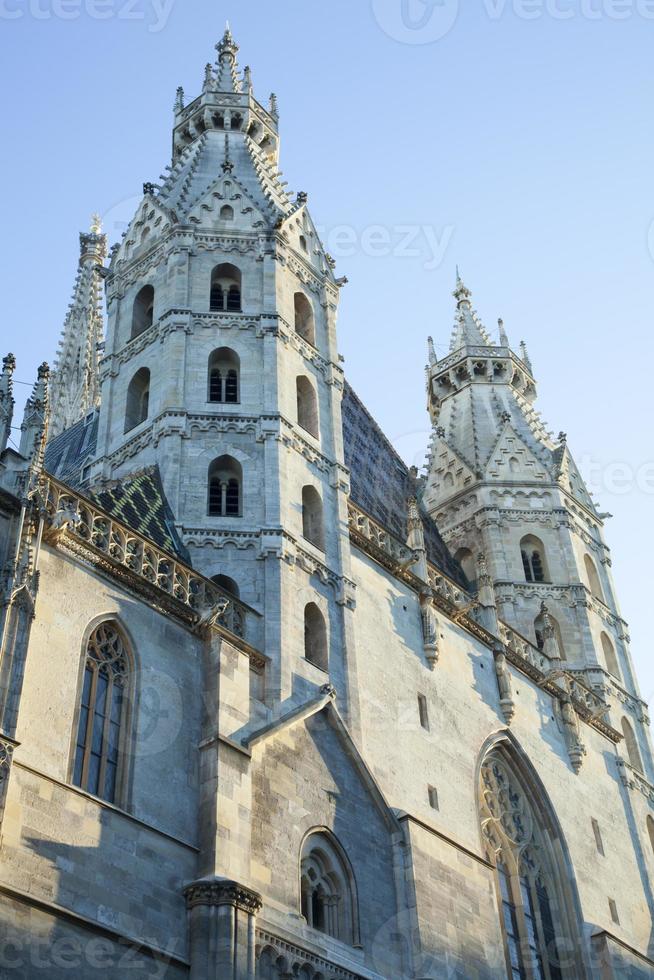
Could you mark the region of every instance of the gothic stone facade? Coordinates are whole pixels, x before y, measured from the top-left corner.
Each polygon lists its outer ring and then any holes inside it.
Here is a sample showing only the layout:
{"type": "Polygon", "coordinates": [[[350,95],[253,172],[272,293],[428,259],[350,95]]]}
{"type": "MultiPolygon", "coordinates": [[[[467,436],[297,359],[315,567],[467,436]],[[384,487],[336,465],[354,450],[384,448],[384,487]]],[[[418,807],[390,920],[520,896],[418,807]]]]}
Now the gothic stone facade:
{"type": "Polygon", "coordinates": [[[640,698],[611,578],[601,519],[562,436],[553,440],[534,409],[535,381],[525,348],[514,354],[503,328],[495,345],[474,312],[468,288],[458,280],[451,354],[439,363],[431,344],[427,386],[434,432],[426,474],[407,470],[343,377],[335,333],[340,281],[316,233],[304,193],[289,195],[278,171],[278,108],[255,99],[250,70],[238,73],[235,41],[227,31],[197,99],[176,98],[172,163],[160,185],[148,184],[130,228],[109,256],[99,224],[81,238],[80,269],[53,376],[44,364],[27,404],[18,450],[8,442],[14,404],[10,355],[0,378],[0,974],[9,978],[136,977],[315,980],[653,977],[654,771],[646,706],[640,698]],[[104,284],[108,316],[102,357],[99,297],[104,284]]]}

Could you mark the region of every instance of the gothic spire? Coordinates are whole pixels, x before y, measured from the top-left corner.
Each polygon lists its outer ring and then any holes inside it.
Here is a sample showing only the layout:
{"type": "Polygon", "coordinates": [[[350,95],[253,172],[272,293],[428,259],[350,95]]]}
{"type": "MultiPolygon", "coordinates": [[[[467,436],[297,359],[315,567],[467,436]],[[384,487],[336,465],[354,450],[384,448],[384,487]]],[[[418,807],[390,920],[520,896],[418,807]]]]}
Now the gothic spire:
{"type": "Polygon", "coordinates": [[[454,328],[451,341],[451,352],[466,346],[491,346],[490,338],[476,313],[472,308],[471,299],[471,292],[464,283],[457,267],[456,280],[456,287],[453,294],[457,302],[454,328]]]}
{"type": "Polygon", "coordinates": [[[45,450],[45,444],[47,439],[49,415],[49,386],[50,370],[47,363],[42,363],[38,370],[38,376],[31,394],[26,403],[23,420],[21,427],[20,454],[29,460],[32,467],[41,467],[45,450]]]}
{"type": "Polygon", "coordinates": [[[8,354],[3,360],[3,368],[0,377],[0,454],[5,450],[10,436],[14,405],[13,390],[13,381],[12,377],[15,366],[15,359],[13,354],[8,354]]]}
{"type": "Polygon", "coordinates": [[[55,436],[76,422],[98,406],[100,395],[99,370],[99,351],[103,337],[103,328],[101,308],[102,286],[101,268],[107,255],[107,240],[101,229],[100,219],[94,215],[90,232],[80,234],[80,258],[73,296],[65,321],[53,372],[51,395],[52,415],[50,434],[55,436]]]}
{"type": "Polygon", "coordinates": [[[218,54],[218,74],[216,88],[218,92],[240,93],[241,89],[237,68],[237,55],[239,48],[232,35],[229,23],[227,23],[225,33],[222,39],[216,46],[218,54]]]}

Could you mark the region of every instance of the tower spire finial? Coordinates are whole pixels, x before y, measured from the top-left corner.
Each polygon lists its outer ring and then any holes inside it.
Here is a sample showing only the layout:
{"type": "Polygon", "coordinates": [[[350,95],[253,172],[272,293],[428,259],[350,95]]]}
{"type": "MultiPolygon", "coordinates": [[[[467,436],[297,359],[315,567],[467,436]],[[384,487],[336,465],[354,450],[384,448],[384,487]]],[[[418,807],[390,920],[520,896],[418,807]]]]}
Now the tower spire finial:
{"type": "Polygon", "coordinates": [[[15,368],[15,356],[10,353],[3,359],[0,377],[0,453],[5,450],[10,435],[14,406],[12,375],[15,368]]]}
{"type": "Polygon", "coordinates": [[[471,292],[465,285],[461,277],[458,265],[456,266],[456,287],[453,294],[457,301],[458,309],[470,309],[471,305],[471,292]]]}
{"type": "Polygon", "coordinates": [[[216,85],[217,91],[236,93],[240,92],[240,85],[237,74],[237,55],[239,48],[233,37],[228,21],[223,38],[216,46],[218,54],[218,75],[216,85]]]}

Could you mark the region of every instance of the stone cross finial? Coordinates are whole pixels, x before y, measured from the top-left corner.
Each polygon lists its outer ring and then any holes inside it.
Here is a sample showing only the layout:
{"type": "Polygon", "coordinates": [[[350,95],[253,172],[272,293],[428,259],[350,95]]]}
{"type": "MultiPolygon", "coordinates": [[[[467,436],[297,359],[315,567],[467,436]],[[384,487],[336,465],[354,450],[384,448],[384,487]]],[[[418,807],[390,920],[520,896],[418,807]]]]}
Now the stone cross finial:
{"type": "Polygon", "coordinates": [[[458,267],[457,265],[456,276],[456,287],[453,294],[456,300],[459,309],[469,308],[471,304],[471,292],[465,285],[461,278],[458,267]]]}

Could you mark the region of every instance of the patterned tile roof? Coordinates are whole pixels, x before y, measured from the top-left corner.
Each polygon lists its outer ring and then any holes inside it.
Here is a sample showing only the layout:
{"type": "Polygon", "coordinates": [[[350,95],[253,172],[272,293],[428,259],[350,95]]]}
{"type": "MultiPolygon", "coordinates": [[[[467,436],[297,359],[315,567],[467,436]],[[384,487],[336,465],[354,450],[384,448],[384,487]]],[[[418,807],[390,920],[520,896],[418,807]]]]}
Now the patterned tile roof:
{"type": "MultiPolygon", "coordinates": [[[[409,469],[350,386],[346,383],[343,402],[343,427],[346,465],[351,471],[351,498],[354,503],[403,541],[407,541],[407,501],[412,491],[412,478],[409,469]]],[[[466,579],[459,565],[450,554],[433,520],[423,508],[422,517],[424,526],[428,560],[446,574],[465,587],[466,579]]]]}
{"type": "Polygon", "coordinates": [[[104,510],[171,554],[186,562],[190,561],[188,553],[181,541],[174,526],[174,516],[166,497],[161,481],[158,467],[147,468],[97,491],[88,488],[84,470],[87,463],[94,455],[96,449],[98,424],[97,412],[62,432],[49,443],[46,450],[45,467],[50,474],[74,489],[82,490],[104,510]]]}

